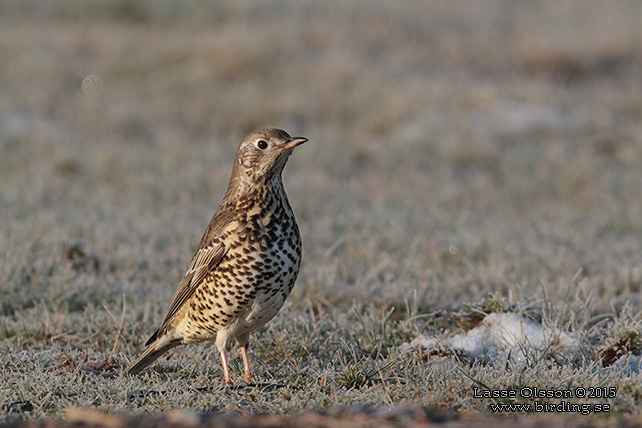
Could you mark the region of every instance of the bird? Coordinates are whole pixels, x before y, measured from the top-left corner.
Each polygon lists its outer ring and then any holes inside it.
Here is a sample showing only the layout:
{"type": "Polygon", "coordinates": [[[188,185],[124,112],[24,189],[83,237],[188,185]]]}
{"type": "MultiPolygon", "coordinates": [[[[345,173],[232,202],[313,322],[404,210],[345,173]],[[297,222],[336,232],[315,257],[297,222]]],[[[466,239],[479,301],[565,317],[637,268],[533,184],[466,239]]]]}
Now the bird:
{"type": "Polygon", "coordinates": [[[263,326],[275,316],[292,290],[298,276],[302,253],[302,244],[298,226],[283,185],[282,172],[290,155],[296,147],[308,141],[306,137],[292,137],[285,131],[273,128],[262,128],[249,133],[241,142],[237,150],[227,191],[206,229],[195,253],[181,279],[163,322],[146,343],[147,348],[127,370],[131,376],[139,373],[167,351],[179,345],[213,341],[220,354],[224,383],[232,384],[226,351],[230,339],[236,339],[240,347],[244,368],[244,380],[249,383],[252,376],[247,351],[250,334],[263,326]]]}

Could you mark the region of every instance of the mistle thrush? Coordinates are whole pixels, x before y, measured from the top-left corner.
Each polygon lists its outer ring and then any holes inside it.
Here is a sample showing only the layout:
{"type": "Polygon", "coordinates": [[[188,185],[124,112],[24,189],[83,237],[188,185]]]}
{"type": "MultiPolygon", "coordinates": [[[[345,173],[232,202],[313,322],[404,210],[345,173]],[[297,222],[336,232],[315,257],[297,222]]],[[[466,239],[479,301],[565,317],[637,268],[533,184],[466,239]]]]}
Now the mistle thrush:
{"type": "Polygon", "coordinates": [[[261,129],[250,133],[241,142],[237,152],[227,192],[205,231],[197,250],[181,280],[167,314],[160,327],[146,342],[147,348],[128,370],[130,374],[138,373],[167,351],[179,345],[213,340],[219,350],[225,383],[231,383],[225,348],[230,340],[236,337],[241,349],[246,381],[250,381],[251,375],[247,353],[249,335],[264,325],[276,315],[294,286],[299,270],[301,258],[301,240],[297,224],[282,183],[282,171],[293,149],[308,140],[301,137],[292,138],[285,131],[277,129],[261,129]]]}

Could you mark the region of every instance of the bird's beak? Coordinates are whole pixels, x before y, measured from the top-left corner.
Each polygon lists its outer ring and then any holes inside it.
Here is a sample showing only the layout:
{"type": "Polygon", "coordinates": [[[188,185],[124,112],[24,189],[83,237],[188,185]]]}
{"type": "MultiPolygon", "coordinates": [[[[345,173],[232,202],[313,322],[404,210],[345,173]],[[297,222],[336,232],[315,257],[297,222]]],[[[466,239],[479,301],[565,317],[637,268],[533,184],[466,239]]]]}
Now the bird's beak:
{"type": "Polygon", "coordinates": [[[293,137],[289,139],[281,146],[283,150],[287,150],[292,149],[308,141],[308,139],[304,137],[293,137]]]}

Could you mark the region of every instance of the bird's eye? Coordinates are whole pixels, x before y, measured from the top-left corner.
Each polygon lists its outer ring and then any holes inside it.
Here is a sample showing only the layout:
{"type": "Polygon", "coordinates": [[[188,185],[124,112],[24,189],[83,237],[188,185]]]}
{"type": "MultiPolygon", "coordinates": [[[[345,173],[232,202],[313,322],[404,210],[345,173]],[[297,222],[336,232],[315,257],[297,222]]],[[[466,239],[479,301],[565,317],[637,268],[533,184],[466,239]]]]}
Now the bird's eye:
{"type": "Polygon", "coordinates": [[[264,140],[260,140],[257,142],[257,146],[258,148],[263,150],[267,148],[268,147],[268,143],[264,140]]]}

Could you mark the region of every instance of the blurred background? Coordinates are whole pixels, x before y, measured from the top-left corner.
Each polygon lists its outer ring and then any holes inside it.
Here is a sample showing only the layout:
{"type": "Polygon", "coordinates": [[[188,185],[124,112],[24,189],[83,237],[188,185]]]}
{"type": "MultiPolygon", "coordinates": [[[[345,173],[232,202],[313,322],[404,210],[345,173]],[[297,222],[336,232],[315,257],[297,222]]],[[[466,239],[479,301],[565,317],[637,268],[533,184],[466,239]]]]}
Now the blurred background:
{"type": "Polygon", "coordinates": [[[293,154],[283,177],[303,234],[305,255],[301,276],[290,301],[295,308],[370,305],[402,311],[412,303],[420,311],[456,309],[495,290],[513,302],[545,297],[562,306],[589,301],[592,312],[611,311],[629,301],[637,303],[642,279],[642,3],[637,1],[526,1],[498,0],[481,2],[360,0],[235,2],[4,0],[0,6],[0,263],[1,312],[8,315],[40,305],[55,311],[75,313],[100,304],[119,307],[124,293],[133,306],[125,324],[160,319],[211,215],[224,195],[236,147],[243,136],[257,127],[278,127],[311,140],[293,154]]]}

